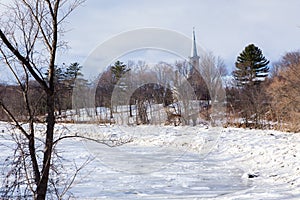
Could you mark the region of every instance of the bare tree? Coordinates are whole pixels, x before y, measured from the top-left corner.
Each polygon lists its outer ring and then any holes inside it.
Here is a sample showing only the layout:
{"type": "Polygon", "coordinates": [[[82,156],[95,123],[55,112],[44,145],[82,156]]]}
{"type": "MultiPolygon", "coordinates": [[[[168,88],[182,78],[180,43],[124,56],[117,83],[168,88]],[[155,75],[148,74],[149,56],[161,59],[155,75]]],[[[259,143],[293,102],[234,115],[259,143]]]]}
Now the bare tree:
{"type": "MultiPolygon", "coordinates": [[[[15,0],[9,5],[5,5],[7,12],[3,13],[1,17],[0,28],[0,51],[2,55],[2,61],[4,61],[16,80],[22,93],[26,108],[26,113],[27,119],[23,121],[28,123],[29,128],[25,128],[1,100],[0,105],[1,107],[21,133],[25,142],[24,147],[28,149],[30,164],[33,175],[33,180],[28,180],[35,199],[45,199],[46,197],[49,180],[49,175],[53,151],[55,118],[54,112],[55,106],[55,97],[54,92],[55,84],[54,80],[56,55],[59,48],[63,47],[66,43],[59,38],[63,32],[63,22],[72,12],[77,7],[85,0],[45,0],[41,1],[31,0],[15,0]],[[44,149],[41,160],[38,156],[36,149],[35,127],[36,116],[30,100],[28,94],[30,79],[34,79],[42,89],[46,97],[46,131],[44,144],[44,149]],[[43,76],[44,71],[48,71],[48,77],[43,76]],[[44,68],[41,66],[48,66],[44,68]]],[[[28,176],[31,172],[26,172],[28,176]]]]}
{"type": "Polygon", "coordinates": [[[198,69],[206,84],[208,88],[212,102],[217,99],[219,89],[220,90],[221,90],[222,84],[221,76],[225,76],[227,73],[226,67],[223,60],[219,57],[214,56],[213,53],[209,52],[211,53],[204,54],[199,64],[199,69],[198,69]]]}
{"type": "Polygon", "coordinates": [[[269,95],[271,95],[271,102],[272,114],[274,114],[275,119],[280,125],[282,124],[281,128],[287,128],[286,125],[288,125],[288,129],[295,132],[300,131],[300,97],[300,61],[300,51],[290,52],[284,55],[279,62],[275,64],[276,69],[277,71],[272,78],[268,90],[269,95]]]}
{"type": "MultiPolygon", "coordinates": [[[[197,71],[198,70],[206,85],[208,92],[209,93],[205,92],[203,93],[209,95],[205,98],[208,102],[207,110],[206,116],[207,118],[211,118],[211,114],[213,114],[208,109],[211,106],[215,108],[214,110],[222,110],[223,108],[222,102],[226,101],[225,100],[225,92],[223,86],[222,78],[221,77],[225,76],[227,73],[226,67],[223,60],[219,57],[214,56],[212,52],[208,52],[210,53],[203,54],[200,61],[197,71]]],[[[216,119],[211,119],[213,123],[216,119]]]]}

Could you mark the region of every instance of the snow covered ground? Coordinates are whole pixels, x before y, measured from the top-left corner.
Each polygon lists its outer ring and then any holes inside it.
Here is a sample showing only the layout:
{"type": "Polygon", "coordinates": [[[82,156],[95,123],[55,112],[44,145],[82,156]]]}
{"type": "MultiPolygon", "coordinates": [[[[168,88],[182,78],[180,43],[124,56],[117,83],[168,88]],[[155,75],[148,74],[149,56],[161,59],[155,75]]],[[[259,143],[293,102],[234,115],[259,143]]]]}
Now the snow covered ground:
{"type": "MultiPolygon", "coordinates": [[[[64,130],[62,134],[76,134],[99,139],[106,139],[132,141],[122,146],[112,148],[95,142],[76,139],[65,139],[58,145],[58,149],[65,158],[66,169],[70,174],[74,169],[74,162],[78,166],[88,160],[92,160],[80,172],[71,190],[75,199],[194,199],[300,199],[300,135],[275,131],[249,130],[230,128],[223,129],[197,126],[193,127],[147,126],[128,127],[118,126],[103,126],[88,124],[58,124],[57,129],[64,130]]],[[[3,161],[7,153],[2,145],[0,156],[3,161]]],[[[1,143],[8,142],[1,138],[1,143]]]]}

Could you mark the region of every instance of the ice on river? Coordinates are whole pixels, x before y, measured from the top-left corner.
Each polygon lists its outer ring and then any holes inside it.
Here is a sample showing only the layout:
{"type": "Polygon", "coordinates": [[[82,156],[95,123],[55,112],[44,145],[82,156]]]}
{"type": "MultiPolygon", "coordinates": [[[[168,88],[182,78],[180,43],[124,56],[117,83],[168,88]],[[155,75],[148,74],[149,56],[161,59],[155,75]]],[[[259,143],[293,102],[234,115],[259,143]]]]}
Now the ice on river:
{"type": "MultiPolygon", "coordinates": [[[[87,160],[91,160],[79,173],[70,191],[75,199],[191,199],[296,199],[300,199],[300,135],[275,131],[250,130],[231,128],[224,129],[208,128],[199,126],[188,129],[181,127],[164,127],[148,126],[134,127],[100,126],[89,124],[76,125],[72,124],[59,124],[56,128],[65,130],[72,134],[82,134],[89,137],[100,138],[130,139],[131,142],[118,147],[113,148],[90,141],[84,141],[76,139],[67,139],[58,144],[58,150],[64,158],[66,172],[70,174],[74,173],[74,165],[79,166],[87,160]]],[[[3,161],[8,154],[10,143],[2,138],[1,143],[7,145],[1,145],[0,157],[3,161]]],[[[7,167],[1,162],[1,168],[7,167]]]]}

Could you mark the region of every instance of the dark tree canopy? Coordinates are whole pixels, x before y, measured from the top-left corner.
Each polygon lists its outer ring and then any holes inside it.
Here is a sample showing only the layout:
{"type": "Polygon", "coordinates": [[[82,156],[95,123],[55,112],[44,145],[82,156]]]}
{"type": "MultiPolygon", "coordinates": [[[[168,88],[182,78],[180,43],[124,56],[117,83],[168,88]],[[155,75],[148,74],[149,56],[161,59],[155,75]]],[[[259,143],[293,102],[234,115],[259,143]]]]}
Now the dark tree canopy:
{"type": "Polygon", "coordinates": [[[115,81],[117,81],[127,72],[131,70],[128,68],[127,67],[124,63],[120,61],[116,61],[114,65],[114,66],[111,67],[111,72],[113,73],[115,81]]]}
{"type": "Polygon", "coordinates": [[[81,70],[82,68],[79,63],[75,62],[76,63],[72,63],[68,66],[67,67],[65,73],[65,75],[66,79],[71,80],[75,81],[74,80],[79,76],[82,76],[81,70]]]}
{"type": "Polygon", "coordinates": [[[263,81],[268,76],[269,68],[268,66],[269,62],[264,56],[261,50],[253,44],[250,44],[243,50],[237,58],[237,62],[235,63],[236,69],[236,70],[232,72],[234,77],[237,82],[238,86],[252,85],[256,85],[263,81]]]}

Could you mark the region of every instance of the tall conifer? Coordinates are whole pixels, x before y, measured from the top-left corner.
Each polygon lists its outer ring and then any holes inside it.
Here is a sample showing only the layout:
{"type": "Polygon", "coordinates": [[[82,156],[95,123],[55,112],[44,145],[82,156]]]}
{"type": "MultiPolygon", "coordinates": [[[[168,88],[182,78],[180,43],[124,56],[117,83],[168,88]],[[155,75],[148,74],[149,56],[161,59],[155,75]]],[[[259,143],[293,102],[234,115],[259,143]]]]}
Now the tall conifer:
{"type": "Polygon", "coordinates": [[[238,86],[244,86],[248,85],[249,86],[258,84],[265,80],[265,76],[266,78],[268,76],[269,68],[268,66],[269,62],[264,56],[261,50],[253,44],[250,44],[243,50],[237,58],[237,62],[235,63],[236,69],[236,70],[232,72],[234,77],[237,82],[238,86]]]}

